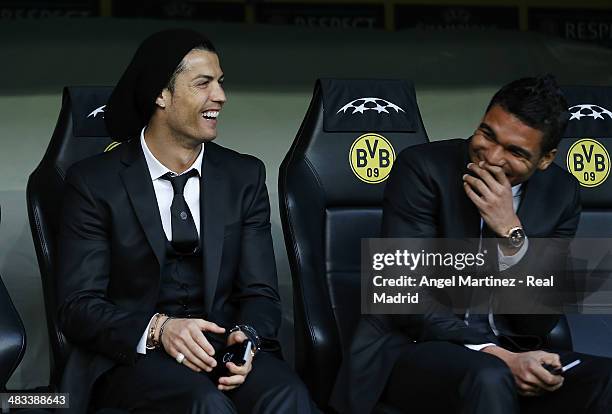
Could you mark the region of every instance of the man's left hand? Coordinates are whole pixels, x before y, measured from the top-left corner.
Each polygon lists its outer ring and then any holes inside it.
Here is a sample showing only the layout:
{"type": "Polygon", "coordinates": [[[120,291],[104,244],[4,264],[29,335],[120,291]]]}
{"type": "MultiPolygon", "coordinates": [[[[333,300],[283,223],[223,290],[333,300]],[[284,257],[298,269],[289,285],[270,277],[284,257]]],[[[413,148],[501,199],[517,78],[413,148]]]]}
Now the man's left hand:
{"type": "Polygon", "coordinates": [[[468,168],[474,175],[467,174],[463,175],[464,189],[468,197],[475,205],[478,209],[483,219],[487,224],[489,228],[499,236],[506,236],[506,233],[513,227],[521,226],[520,220],[514,211],[511,185],[502,168],[498,166],[489,165],[482,161],[478,164],[472,163],[468,164],[468,168]]]}
{"type": "MultiPolygon", "coordinates": [[[[236,388],[242,384],[245,380],[252,368],[252,354],[248,354],[246,363],[242,366],[238,366],[232,362],[226,363],[226,366],[232,375],[230,376],[219,378],[218,389],[222,391],[228,391],[236,388]]],[[[244,333],[240,331],[235,331],[228,336],[227,345],[230,346],[237,343],[241,343],[248,339],[244,333]]]]}

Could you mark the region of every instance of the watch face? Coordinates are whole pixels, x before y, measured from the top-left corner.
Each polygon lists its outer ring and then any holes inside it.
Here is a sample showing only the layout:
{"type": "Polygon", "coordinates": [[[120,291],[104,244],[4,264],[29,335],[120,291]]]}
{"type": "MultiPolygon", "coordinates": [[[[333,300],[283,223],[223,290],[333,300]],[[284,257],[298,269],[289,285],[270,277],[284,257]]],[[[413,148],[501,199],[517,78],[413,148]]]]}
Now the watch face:
{"type": "Polygon", "coordinates": [[[508,239],[510,246],[515,247],[521,247],[524,242],[525,238],[525,234],[523,230],[519,228],[517,228],[512,231],[509,236],[508,239]]]}

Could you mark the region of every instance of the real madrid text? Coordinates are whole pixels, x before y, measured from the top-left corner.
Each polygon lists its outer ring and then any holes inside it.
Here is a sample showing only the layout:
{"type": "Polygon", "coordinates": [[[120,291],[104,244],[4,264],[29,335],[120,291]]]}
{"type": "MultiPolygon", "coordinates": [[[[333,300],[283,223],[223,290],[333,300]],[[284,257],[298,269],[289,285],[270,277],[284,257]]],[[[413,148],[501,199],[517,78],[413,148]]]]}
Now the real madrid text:
{"type": "Polygon", "coordinates": [[[524,286],[538,288],[553,288],[555,284],[553,275],[545,277],[537,277],[532,275],[528,275],[524,277],[496,277],[492,276],[476,277],[469,275],[455,275],[448,277],[438,278],[423,275],[419,277],[409,276],[402,276],[391,278],[377,275],[372,278],[372,284],[378,288],[402,288],[401,291],[395,293],[381,292],[373,292],[372,297],[372,304],[419,304],[419,292],[405,292],[403,288],[432,288],[445,289],[443,288],[480,287],[511,288],[524,286]]]}

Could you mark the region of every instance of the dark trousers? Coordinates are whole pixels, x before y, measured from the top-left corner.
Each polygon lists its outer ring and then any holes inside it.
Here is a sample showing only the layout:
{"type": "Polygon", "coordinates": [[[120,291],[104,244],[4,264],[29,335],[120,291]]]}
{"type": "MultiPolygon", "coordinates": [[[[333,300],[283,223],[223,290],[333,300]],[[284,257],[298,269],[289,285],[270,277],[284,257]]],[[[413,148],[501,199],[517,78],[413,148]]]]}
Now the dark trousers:
{"type": "Polygon", "coordinates": [[[572,414],[608,414],[612,413],[612,359],[565,351],[549,351],[560,354],[562,365],[579,358],[583,362],[564,374],[565,380],[561,388],[554,392],[535,397],[523,397],[518,395],[512,373],[501,359],[483,352],[474,351],[462,346],[446,342],[426,342],[413,345],[414,349],[398,360],[394,367],[382,399],[386,403],[406,412],[415,413],[524,414],[572,414]]]}
{"type": "Polygon", "coordinates": [[[263,414],[284,413],[307,414],[319,412],[310,398],[307,390],[301,381],[285,362],[267,352],[258,353],[253,362],[253,368],[242,385],[236,389],[228,392],[219,391],[207,374],[194,372],[185,366],[179,364],[162,350],[155,350],[141,356],[133,366],[117,366],[103,376],[95,385],[92,404],[96,408],[120,408],[135,413],[171,413],[208,414],[259,413],[263,414]]]}

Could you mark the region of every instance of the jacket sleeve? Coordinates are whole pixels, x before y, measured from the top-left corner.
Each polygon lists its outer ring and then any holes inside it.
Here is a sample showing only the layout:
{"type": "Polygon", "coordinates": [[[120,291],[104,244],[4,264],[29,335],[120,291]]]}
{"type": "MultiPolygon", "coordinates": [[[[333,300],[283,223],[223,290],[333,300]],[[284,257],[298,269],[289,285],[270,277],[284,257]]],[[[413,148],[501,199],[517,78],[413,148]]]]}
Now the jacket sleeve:
{"type": "Polygon", "coordinates": [[[393,166],[391,174],[385,188],[383,202],[382,237],[395,238],[434,238],[437,234],[438,206],[436,200],[438,196],[427,174],[426,165],[415,155],[417,151],[403,151],[393,166]]]}
{"type": "Polygon", "coordinates": [[[237,323],[250,325],[255,328],[261,337],[267,339],[276,339],[281,320],[281,311],[276,268],[271,234],[270,213],[270,207],[267,189],[265,183],[265,167],[261,161],[257,160],[257,179],[252,199],[248,202],[242,225],[241,251],[238,272],[233,289],[232,300],[237,301],[239,309],[237,323]]]}
{"type": "Polygon", "coordinates": [[[57,279],[58,305],[58,319],[61,328],[70,341],[91,351],[103,354],[121,363],[131,363],[135,360],[137,344],[152,315],[150,311],[135,312],[124,309],[115,304],[106,294],[110,278],[111,244],[110,223],[111,217],[100,201],[95,199],[83,175],[78,168],[74,167],[69,170],[67,176],[58,242],[57,279]]]}

